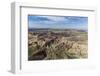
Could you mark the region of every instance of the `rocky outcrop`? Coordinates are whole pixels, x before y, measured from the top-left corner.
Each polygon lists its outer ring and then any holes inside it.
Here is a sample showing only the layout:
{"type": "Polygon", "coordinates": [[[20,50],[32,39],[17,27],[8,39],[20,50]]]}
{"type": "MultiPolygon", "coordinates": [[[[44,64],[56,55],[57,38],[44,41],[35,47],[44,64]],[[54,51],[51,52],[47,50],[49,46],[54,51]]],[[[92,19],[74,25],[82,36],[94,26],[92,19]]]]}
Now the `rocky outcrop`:
{"type": "Polygon", "coordinates": [[[28,49],[29,47],[28,51],[29,55],[28,53],[29,57],[28,55],[29,58],[27,59],[32,60],[41,60],[46,59],[44,60],[57,59],[73,59],[86,58],[88,57],[88,53],[87,50],[88,52],[87,37],[86,32],[84,33],[85,32],[81,32],[81,35],[78,31],[79,34],[76,34],[76,31],[74,35],[74,31],[73,34],[71,30],[72,35],[69,36],[69,32],[68,31],[68,35],[63,33],[64,34],[59,33],[61,34],[57,33],[49,32],[48,34],[48,32],[44,34],[42,32],[41,34],[37,33],[33,34],[35,33],[29,33],[28,38],[29,39],[28,42],[28,49]]]}

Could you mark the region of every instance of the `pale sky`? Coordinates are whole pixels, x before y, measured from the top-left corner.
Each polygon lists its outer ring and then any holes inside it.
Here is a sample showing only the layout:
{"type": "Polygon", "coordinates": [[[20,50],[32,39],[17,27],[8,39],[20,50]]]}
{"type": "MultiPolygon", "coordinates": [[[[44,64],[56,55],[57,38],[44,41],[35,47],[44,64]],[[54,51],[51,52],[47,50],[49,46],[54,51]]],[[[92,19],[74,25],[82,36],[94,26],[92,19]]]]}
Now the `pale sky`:
{"type": "Polygon", "coordinates": [[[34,15],[28,15],[28,20],[29,26],[28,24],[29,28],[60,28],[64,29],[62,28],[66,29],[70,28],[75,29],[82,29],[87,30],[88,28],[88,17],[74,16],[46,16],[36,15],[38,16],[34,15]]]}

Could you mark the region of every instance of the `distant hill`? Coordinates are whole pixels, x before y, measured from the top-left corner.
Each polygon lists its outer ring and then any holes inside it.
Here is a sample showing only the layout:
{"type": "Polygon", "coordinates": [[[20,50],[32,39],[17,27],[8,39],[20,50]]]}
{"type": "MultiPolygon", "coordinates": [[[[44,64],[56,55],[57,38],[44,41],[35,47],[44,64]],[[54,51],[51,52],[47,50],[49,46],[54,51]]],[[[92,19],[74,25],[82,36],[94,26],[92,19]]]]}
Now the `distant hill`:
{"type": "Polygon", "coordinates": [[[60,29],[56,28],[58,29],[54,28],[29,28],[28,30],[29,32],[42,31],[69,31],[82,32],[87,32],[87,30],[75,29],[60,29]]]}

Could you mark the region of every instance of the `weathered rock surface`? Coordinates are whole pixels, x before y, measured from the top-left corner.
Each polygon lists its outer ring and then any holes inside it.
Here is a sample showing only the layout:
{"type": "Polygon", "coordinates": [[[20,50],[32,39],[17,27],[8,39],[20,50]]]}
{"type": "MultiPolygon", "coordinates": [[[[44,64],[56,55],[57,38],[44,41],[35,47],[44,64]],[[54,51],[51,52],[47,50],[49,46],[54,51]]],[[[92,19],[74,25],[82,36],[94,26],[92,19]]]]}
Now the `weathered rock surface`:
{"type": "Polygon", "coordinates": [[[72,59],[87,58],[88,56],[88,51],[87,53],[88,48],[87,41],[87,36],[86,32],[77,32],[79,33],[75,32],[75,34],[73,31],[72,36],[71,34],[70,36],[68,31],[68,35],[63,33],[63,34],[60,33],[48,32],[44,34],[45,33],[38,34],[40,33],[30,33],[29,31],[28,40],[28,53],[29,57],[28,55],[29,58],[27,59],[32,60],[42,60],[57,59],[72,59]]]}

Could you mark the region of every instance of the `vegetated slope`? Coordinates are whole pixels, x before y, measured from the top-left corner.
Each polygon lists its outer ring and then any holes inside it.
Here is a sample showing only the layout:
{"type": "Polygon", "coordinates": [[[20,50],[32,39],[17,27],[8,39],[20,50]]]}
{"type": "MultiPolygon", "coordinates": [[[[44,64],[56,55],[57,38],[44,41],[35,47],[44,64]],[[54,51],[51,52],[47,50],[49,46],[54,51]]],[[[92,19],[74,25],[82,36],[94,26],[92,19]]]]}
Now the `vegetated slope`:
{"type": "Polygon", "coordinates": [[[88,57],[87,48],[88,50],[87,42],[88,38],[87,37],[87,32],[81,30],[67,29],[69,30],[65,29],[67,30],[62,30],[48,29],[50,30],[45,30],[39,31],[37,30],[33,32],[31,30],[28,34],[28,59],[31,60],[46,60],[61,59],[73,59],[86,58],[88,57]]]}

